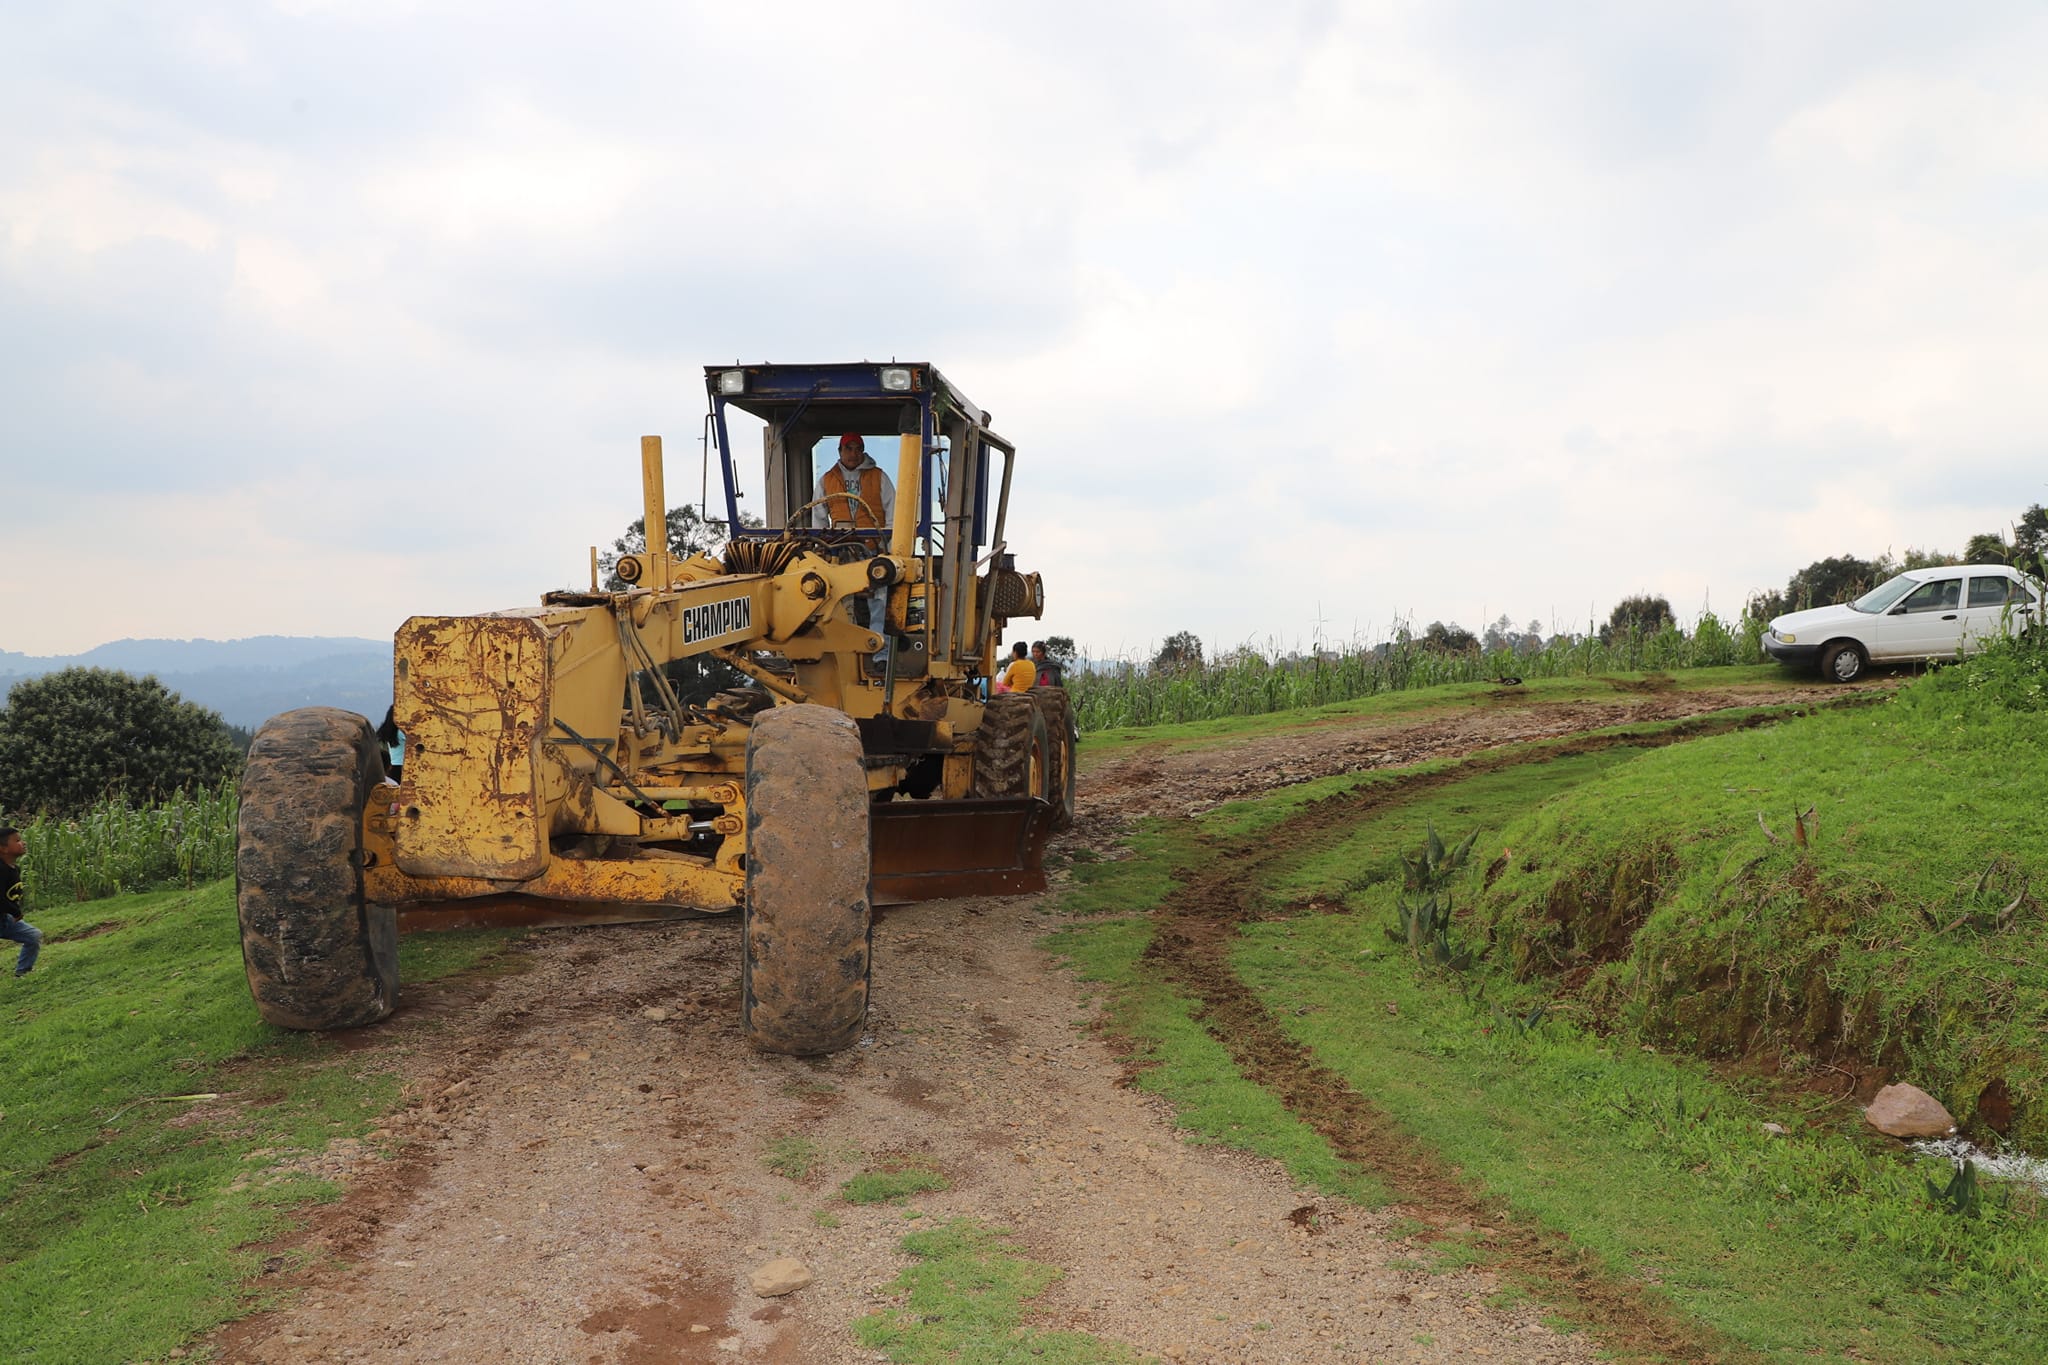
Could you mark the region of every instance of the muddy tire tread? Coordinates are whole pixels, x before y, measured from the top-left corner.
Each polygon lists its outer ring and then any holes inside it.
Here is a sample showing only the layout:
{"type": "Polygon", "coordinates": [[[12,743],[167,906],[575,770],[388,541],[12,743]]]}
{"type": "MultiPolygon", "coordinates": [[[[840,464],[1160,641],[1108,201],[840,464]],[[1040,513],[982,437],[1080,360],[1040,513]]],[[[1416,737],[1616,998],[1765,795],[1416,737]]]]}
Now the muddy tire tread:
{"type": "Polygon", "coordinates": [[[976,733],[976,746],[969,795],[976,798],[1009,798],[1046,795],[1030,790],[1030,757],[1034,741],[1048,749],[1045,714],[1028,692],[1010,692],[992,696],[984,708],[982,722],[976,733]]]}
{"type": "Polygon", "coordinates": [[[830,707],[797,704],[757,715],[749,737],[746,780],[747,842],[742,934],[742,1033],[761,1052],[818,1056],[853,1045],[865,1023],[871,981],[870,818],[859,733],[851,718],[830,707]]]}
{"type": "Polygon", "coordinates": [[[370,790],[383,776],[383,761],[374,730],[364,717],[335,708],[303,708],[270,719],[254,738],[241,781],[237,826],[236,903],[246,976],[260,1015],[272,1025],[299,1030],[350,1028],[376,1023],[394,1010],[398,995],[396,908],[367,903],[363,888],[361,819],[370,790]]]}

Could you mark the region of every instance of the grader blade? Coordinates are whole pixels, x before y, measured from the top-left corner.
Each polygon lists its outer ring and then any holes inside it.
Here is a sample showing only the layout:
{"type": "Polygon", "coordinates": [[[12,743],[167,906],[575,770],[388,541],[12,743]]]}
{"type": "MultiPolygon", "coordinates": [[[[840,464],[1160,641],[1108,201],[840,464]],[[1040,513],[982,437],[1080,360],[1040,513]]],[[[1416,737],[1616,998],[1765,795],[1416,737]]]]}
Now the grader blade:
{"type": "Polygon", "coordinates": [[[871,807],[872,897],[879,903],[896,903],[963,896],[1029,894],[1046,887],[1043,859],[1056,811],[1050,803],[1033,797],[922,802],[901,800],[871,807]]]}

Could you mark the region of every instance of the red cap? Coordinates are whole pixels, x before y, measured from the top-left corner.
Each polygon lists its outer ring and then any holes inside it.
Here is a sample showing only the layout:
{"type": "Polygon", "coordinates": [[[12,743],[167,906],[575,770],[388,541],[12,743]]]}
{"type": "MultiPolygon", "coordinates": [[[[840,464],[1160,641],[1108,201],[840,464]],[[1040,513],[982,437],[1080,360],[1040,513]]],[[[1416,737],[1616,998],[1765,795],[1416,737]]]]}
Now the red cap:
{"type": "Polygon", "coordinates": [[[854,445],[864,448],[864,438],[858,433],[846,433],[840,439],[839,444],[842,449],[849,445],[854,445]]]}

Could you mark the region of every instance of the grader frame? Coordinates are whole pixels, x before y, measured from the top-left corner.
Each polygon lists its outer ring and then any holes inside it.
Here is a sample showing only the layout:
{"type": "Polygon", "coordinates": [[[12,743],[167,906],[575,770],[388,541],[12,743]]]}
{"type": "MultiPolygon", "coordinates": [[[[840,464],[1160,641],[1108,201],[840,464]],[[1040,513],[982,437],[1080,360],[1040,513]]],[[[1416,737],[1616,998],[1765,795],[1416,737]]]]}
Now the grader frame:
{"type": "MultiPolygon", "coordinates": [[[[1014,571],[1004,539],[1015,448],[930,364],[862,365],[707,368],[709,448],[719,465],[730,537],[721,555],[672,556],[658,533],[613,569],[626,588],[546,593],[539,608],[409,619],[395,635],[393,724],[404,734],[404,763],[388,772],[367,719],[317,708],[273,718],[252,744],[238,839],[238,903],[249,984],[265,1019],[292,1028],[334,1028],[376,1022],[396,1004],[398,932],[486,923],[579,924],[740,911],[744,1026],[757,1047],[788,1052],[830,1052],[857,1037],[868,988],[868,929],[874,900],[1038,890],[1047,836],[1072,816],[1072,754],[1064,692],[1053,689],[986,697],[1005,625],[1042,609],[1039,577],[1014,571]],[[837,431],[895,438],[895,501],[884,531],[811,527],[812,448],[837,431]],[[770,526],[746,525],[730,434],[734,410],[761,420],[770,526]],[[719,659],[755,685],[686,702],[661,667],[697,654],[719,659]]],[[[641,441],[644,526],[667,525],[661,441],[641,441]]]]}

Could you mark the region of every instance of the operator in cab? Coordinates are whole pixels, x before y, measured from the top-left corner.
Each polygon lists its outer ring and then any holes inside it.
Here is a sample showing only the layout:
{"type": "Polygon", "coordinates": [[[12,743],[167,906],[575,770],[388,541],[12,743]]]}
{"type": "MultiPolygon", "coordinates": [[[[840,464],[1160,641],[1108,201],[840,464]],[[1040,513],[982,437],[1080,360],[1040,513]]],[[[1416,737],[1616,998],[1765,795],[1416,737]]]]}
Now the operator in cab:
{"type": "Polygon", "coordinates": [[[837,461],[818,480],[814,497],[819,501],[813,512],[813,527],[819,529],[889,530],[895,494],[891,480],[867,453],[863,436],[850,432],[840,438],[837,461]]]}

